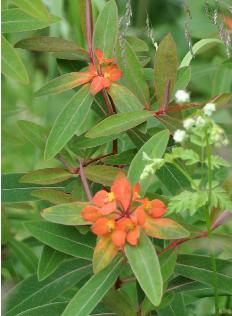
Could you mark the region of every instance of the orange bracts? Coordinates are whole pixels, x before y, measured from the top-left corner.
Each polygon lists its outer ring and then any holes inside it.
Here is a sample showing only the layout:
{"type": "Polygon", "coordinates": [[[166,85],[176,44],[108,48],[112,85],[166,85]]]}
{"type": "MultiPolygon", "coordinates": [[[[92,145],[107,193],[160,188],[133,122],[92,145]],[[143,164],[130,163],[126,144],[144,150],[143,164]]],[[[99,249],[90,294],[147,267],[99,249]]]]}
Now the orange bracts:
{"type": "Polygon", "coordinates": [[[95,52],[96,60],[96,64],[90,64],[87,72],[79,72],[80,77],[81,78],[77,80],[81,83],[79,84],[84,84],[90,82],[91,82],[90,87],[90,94],[95,95],[102,90],[106,88],[110,88],[111,82],[117,81],[121,78],[122,74],[122,73],[116,64],[112,64],[116,61],[115,60],[114,58],[105,58],[103,53],[100,49],[96,49],[95,52]]]}
{"type": "Polygon", "coordinates": [[[141,201],[139,193],[140,189],[138,182],[133,189],[128,180],[124,174],[120,173],[112,185],[110,191],[102,190],[96,193],[92,200],[93,204],[85,207],[82,212],[82,217],[87,221],[93,223],[92,228],[93,233],[101,237],[110,237],[112,241],[119,249],[124,247],[126,242],[134,246],[136,245],[139,239],[140,229],[144,227],[147,217],[156,218],[163,216],[167,209],[165,205],[162,201],[157,199],[150,201],[146,198],[141,201]]]}

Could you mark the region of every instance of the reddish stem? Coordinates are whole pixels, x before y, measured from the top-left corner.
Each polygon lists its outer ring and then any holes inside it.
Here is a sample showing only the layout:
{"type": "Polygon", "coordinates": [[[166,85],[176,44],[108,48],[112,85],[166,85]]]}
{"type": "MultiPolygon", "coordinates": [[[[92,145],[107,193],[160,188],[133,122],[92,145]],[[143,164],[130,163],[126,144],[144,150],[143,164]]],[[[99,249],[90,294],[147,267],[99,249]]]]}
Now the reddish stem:
{"type": "Polygon", "coordinates": [[[83,165],[81,160],[79,160],[80,168],[79,167],[79,172],[83,187],[86,193],[88,200],[90,201],[92,200],[92,196],[89,186],[88,182],[85,175],[83,165]]]}

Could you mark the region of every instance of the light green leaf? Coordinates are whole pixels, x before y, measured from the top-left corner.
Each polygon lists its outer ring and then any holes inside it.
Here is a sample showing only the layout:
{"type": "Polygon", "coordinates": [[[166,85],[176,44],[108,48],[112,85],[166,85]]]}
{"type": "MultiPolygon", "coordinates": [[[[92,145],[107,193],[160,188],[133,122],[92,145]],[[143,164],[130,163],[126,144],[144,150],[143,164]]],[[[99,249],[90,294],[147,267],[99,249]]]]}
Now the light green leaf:
{"type": "Polygon", "coordinates": [[[190,66],[186,66],[179,69],[177,73],[177,79],[175,85],[174,92],[178,91],[179,90],[185,90],[189,83],[191,79],[191,68],[190,66]]]}
{"type": "MultiPolygon", "coordinates": [[[[209,49],[218,44],[223,44],[223,42],[221,40],[214,38],[210,39],[203,39],[194,44],[192,50],[194,54],[195,55],[199,54],[209,49]]],[[[185,56],[182,61],[179,68],[189,66],[193,57],[191,52],[189,51],[185,56]]]]}
{"type": "Polygon", "coordinates": [[[30,221],[25,223],[25,227],[29,230],[33,237],[39,240],[46,245],[59,251],[70,255],[76,257],[85,259],[90,260],[92,259],[93,251],[93,246],[92,248],[93,241],[93,237],[88,235],[82,235],[73,227],[68,227],[43,221],[30,221]]]}
{"type": "Polygon", "coordinates": [[[119,256],[105,269],[95,275],[89,279],[73,298],[66,308],[62,314],[62,316],[88,316],[90,313],[101,300],[108,291],[114,284],[119,274],[121,267],[122,262],[122,258],[123,257],[119,256]]]}
{"type": "Polygon", "coordinates": [[[5,33],[11,33],[27,31],[35,30],[45,28],[52,24],[56,23],[60,21],[60,18],[59,18],[55,16],[51,16],[51,18],[50,22],[41,21],[24,13],[24,12],[18,9],[11,9],[7,10],[3,10],[2,13],[2,32],[5,33]]]}
{"type": "Polygon", "coordinates": [[[160,107],[163,106],[165,99],[165,93],[167,92],[168,82],[169,84],[169,97],[171,96],[175,85],[177,74],[177,68],[178,64],[176,46],[175,42],[171,34],[168,34],[161,42],[156,53],[155,58],[154,70],[155,80],[155,90],[157,101],[160,107]]]}
{"type": "Polygon", "coordinates": [[[223,210],[227,210],[232,212],[232,200],[231,198],[225,190],[221,187],[217,187],[212,190],[211,205],[212,208],[218,208],[222,211],[223,210]]]}
{"type": "MultiPolygon", "coordinates": [[[[183,276],[209,285],[214,286],[214,273],[212,270],[211,258],[206,256],[196,255],[179,255],[178,258],[175,270],[175,272],[183,276]]],[[[231,268],[231,262],[226,260],[216,259],[217,281],[217,285],[218,289],[228,293],[228,294],[232,294],[232,276],[230,266],[231,268]]]]}
{"type": "MultiPolygon", "coordinates": [[[[148,162],[143,159],[144,152],[146,154],[153,159],[158,159],[162,157],[166,149],[168,143],[169,137],[169,131],[165,130],[157,133],[148,140],[140,149],[135,156],[130,165],[128,172],[128,177],[131,183],[134,184],[141,179],[140,178],[140,177],[147,163],[148,162]]],[[[144,186],[143,191],[145,191],[148,184],[147,182],[142,185],[144,186]]]]}
{"type": "Polygon", "coordinates": [[[53,184],[57,183],[62,182],[72,177],[72,174],[68,171],[64,169],[58,168],[47,168],[45,169],[40,169],[33,171],[30,172],[24,175],[20,180],[21,183],[25,183],[42,184],[46,185],[47,184],[53,184]]]}
{"type": "Polygon", "coordinates": [[[16,51],[6,39],[2,35],[1,39],[2,47],[2,54],[1,58],[2,62],[2,73],[6,76],[10,78],[20,82],[24,84],[28,84],[29,82],[28,74],[26,69],[19,56],[16,51]]]}
{"type": "Polygon", "coordinates": [[[70,260],[63,263],[55,273],[45,280],[40,282],[37,279],[36,275],[31,276],[20,283],[10,291],[7,297],[4,316],[14,316],[27,311],[29,313],[32,308],[38,307],[46,304],[53,301],[67,289],[75,285],[86,276],[91,273],[91,265],[87,262],[83,260],[77,259],[79,260],[70,260]]]}
{"type": "Polygon", "coordinates": [[[84,168],[85,174],[87,178],[88,179],[94,182],[99,183],[103,185],[107,186],[111,185],[120,171],[121,170],[115,167],[103,165],[90,165],[84,168]]]}
{"type": "Polygon", "coordinates": [[[160,264],[162,277],[164,282],[168,280],[172,275],[174,270],[177,258],[177,253],[171,249],[161,254],[159,257],[160,264]]]}
{"type": "Polygon", "coordinates": [[[24,265],[27,270],[31,273],[35,272],[37,268],[38,263],[38,259],[37,257],[31,249],[31,248],[27,246],[24,242],[18,241],[14,239],[11,239],[9,243],[10,251],[12,251],[20,262],[24,265]]]}
{"type": "Polygon", "coordinates": [[[52,302],[50,303],[36,307],[31,308],[28,310],[27,310],[24,312],[17,314],[19,316],[33,316],[37,315],[42,316],[60,316],[62,312],[67,304],[67,302],[52,302]]]}
{"type": "Polygon", "coordinates": [[[135,112],[125,113],[121,113],[110,116],[105,119],[92,128],[89,132],[87,132],[86,136],[92,138],[106,136],[108,136],[121,133],[138,125],[144,122],[150,117],[153,115],[152,112],[144,111],[137,111],[135,112]]]}
{"type": "Polygon", "coordinates": [[[44,246],[40,257],[37,272],[38,280],[41,281],[45,280],[48,276],[49,276],[56,270],[64,260],[66,257],[66,255],[54,249],[47,246],[44,246]]]}
{"type": "Polygon", "coordinates": [[[81,215],[81,212],[85,207],[88,203],[80,202],[75,202],[71,203],[61,204],[44,209],[43,210],[41,214],[44,219],[50,222],[66,225],[73,225],[71,226],[80,225],[88,225],[89,223],[85,221],[81,215]]]}
{"type": "Polygon", "coordinates": [[[158,315],[161,316],[181,316],[186,315],[186,310],[184,300],[182,294],[175,294],[173,299],[172,300],[169,305],[163,308],[159,308],[157,311],[158,315]]]}
{"type": "Polygon", "coordinates": [[[131,303],[131,298],[127,293],[127,292],[122,289],[118,289],[116,290],[110,290],[107,294],[103,299],[103,303],[109,310],[113,312],[118,316],[135,316],[137,315],[136,310],[136,306],[133,306],[132,301],[131,303]]]}
{"type": "Polygon", "coordinates": [[[137,37],[133,36],[126,36],[126,39],[127,41],[131,46],[135,52],[147,52],[149,51],[149,47],[146,42],[142,40],[137,37]]]}
{"type": "Polygon", "coordinates": [[[47,201],[53,204],[59,204],[70,203],[76,201],[75,196],[74,198],[71,194],[65,193],[64,192],[52,189],[40,189],[32,191],[31,195],[38,198],[39,199],[47,201]]]}
{"type": "Polygon", "coordinates": [[[110,96],[111,96],[118,111],[122,113],[125,112],[131,112],[144,109],[143,108],[143,106],[139,100],[130,90],[123,86],[118,84],[111,84],[109,91],[110,96]]]}
{"type": "Polygon", "coordinates": [[[85,137],[85,135],[80,135],[79,137],[75,136],[74,137],[71,141],[73,147],[84,149],[97,147],[112,141],[117,138],[118,138],[118,135],[114,135],[103,137],[96,138],[92,139],[85,137]]]}
{"type": "Polygon", "coordinates": [[[102,10],[99,15],[94,28],[93,41],[93,43],[94,49],[100,48],[103,52],[105,57],[111,58],[113,55],[114,49],[116,44],[118,33],[118,11],[117,6],[114,0],[111,0],[107,2],[102,10]]]}
{"type": "Polygon", "coordinates": [[[139,239],[139,243],[135,246],[130,246],[128,243],[125,248],[126,255],[128,259],[130,265],[141,287],[151,302],[156,306],[160,304],[162,296],[163,288],[163,283],[160,268],[159,261],[154,247],[152,243],[148,237],[142,232],[139,239]]]}
{"type": "Polygon", "coordinates": [[[17,122],[17,123],[21,131],[25,138],[29,141],[35,146],[43,150],[45,145],[47,135],[45,129],[41,126],[33,122],[24,120],[21,120],[17,122]]]}
{"type": "Polygon", "coordinates": [[[126,40],[121,48],[118,43],[117,52],[117,62],[123,74],[121,81],[131,91],[137,96],[144,107],[150,104],[150,100],[149,91],[147,84],[145,80],[143,71],[139,61],[137,57],[130,44],[126,40]]]}
{"type": "Polygon", "coordinates": [[[45,159],[49,159],[55,156],[67,143],[71,139],[73,135],[78,133],[78,132],[85,123],[88,116],[93,99],[89,92],[89,85],[85,85],[74,95],[64,108],[62,112],[58,116],[56,120],[48,137],[46,146],[45,151],[45,159]]]}
{"type": "Polygon", "coordinates": [[[46,6],[45,6],[41,0],[32,0],[34,1],[28,0],[13,0],[13,3],[23,11],[31,16],[35,18],[46,22],[50,22],[51,18],[46,6]]]}
{"type": "Polygon", "coordinates": [[[81,60],[88,61],[89,59],[87,51],[79,47],[73,42],[66,40],[62,38],[45,36],[41,36],[39,37],[34,37],[23,39],[16,43],[15,47],[29,50],[33,51],[46,52],[55,52],[59,54],[72,54],[73,58],[75,58],[75,60],[81,60]]]}

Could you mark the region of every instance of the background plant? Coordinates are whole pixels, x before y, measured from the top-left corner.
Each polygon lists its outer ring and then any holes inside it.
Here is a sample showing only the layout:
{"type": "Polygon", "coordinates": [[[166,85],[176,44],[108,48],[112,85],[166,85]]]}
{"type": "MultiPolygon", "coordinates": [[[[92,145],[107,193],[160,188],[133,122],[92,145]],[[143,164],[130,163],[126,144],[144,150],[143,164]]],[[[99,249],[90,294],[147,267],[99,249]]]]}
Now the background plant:
{"type": "MultiPolygon", "coordinates": [[[[89,96],[71,129],[70,116],[80,102],[81,95],[70,90],[58,95],[34,98],[34,91],[45,85],[47,75],[51,79],[67,73],[86,70],[88,55],[81,47],[88,50],[91,58],[90,24],[85,22],[85,2],[70,1],[62,9],[62,2],[48,2],[50,12],[62,18],[52,17],[39,0],[36,9],[28,7],[28,1],[3,2],[3,32],[12,46],[17,42],[16,46],[41,51],[37,53],[27,53],[11,47],[3,40],[3,51],[15,66],[13,70],[3,63],[3,72],[9,79],[3,81],[3,87],[6,92],[6,120],[3,133],[7,136],[3,165],[5,172],[21,172],[33,169],[38,170],[25,174],[8,174],[3,177],[5,203],[4,208],[3,273],[5,280],[18,281],[27,277],[9,296],[7,306],[9,315],[34,312],[60,315],[71,298],[78,293],[78,301],[98,284],[103,285],[88,303],[83,315],[87,315],[96,306],[95,314],[107,311],[121,315],[132,315],[140,309],[140,314],[148,314],[154,309],[133,277],[129,267],[125,266],[118,279],[120,261],[115,261],[114,266],[93,277],[90,262],[95,239],[85,228],[75,229],[75,216],[83,207],[89,193],[85,177],[91,182],[91,193],[97,192],[102,185],[108,187],[117,175],[120,167],[124,167],[132,184],[139,179],[147,163],[142,157],[161,159],[166,149],[169,134],[182,126],[182,119],[178,112],[182,107],[173,105],[173,96],[177,90],[189,88],[193,102],[183,109],[204,105],[209,100],[221,108],[215,115],[215,120],[229,131],[230,113],[227,106],[230,102],[231,83],[230,78],[230,61],[223,41],[218,40],[218,30],[211,20],[211,13],[207,15],[199,9],[205,7],[205,3],[189,4],[192,20],[178,3],[172,11],[168,24],[158,24],[157,20],[166,21],[166,11],[151,10],[162,4],[146,2],[149,20],[143,10],[133,2],[132,13],[128,3],[118,1],[121,28],[117,36],[118,25],[116,7],[111,0],[105,8],[103,2],[93,0],[93,17],[101,35],[106,31],[106,58],[116,56],[118,65],[123,72],[122,81],[111,85],[108,98],[106,91],[94,98],[89,96]],[[74,43],[58,39],[23,40],[34,35],[19,33],[47,26],[51,26],[36,32],[35,36],[41,35],[74,39],[74,43]],[[24,83],[28,82],[27,72],[17,56],[20,52],[24,60],[31,78],[31,85],[25,87],[9,78],[17,79],[24,83]],[[52,211],[49,220],[58,224],[42,221],[39,212],[49,207],[52,211]],[[108,9],[114,17],[109,34],[105,26],[108,9]],[[56,115],[64,112],[64,105],[72,98],[65,116],[61,116],[59,124],[53,123],[56,115]],[[22,17],[33,21],[26,24],[13,24],[6,21],[22,17]],[[194,52],[203,54],[194,60],[189,52],[183,60],[188,45],[194,52]],[[160,44],[155,59],[155,77],[153,69],[154,42],[160,44]],[[107,104],[119,113],[107,119],[107,104]],[[120,39],[115,54],[112,50],[112,38],[120,39]],[[170,29],[179,31],[173,32],[178,48],[170,35],[163,37],[170,29]],[[12,133],[19,118],[18,125],[22,134],[12,133]],[[59,137],[64,127],[68,127],[65,137],[59,137]],[[43,155],[46,142],[46,158],[57,158],[45,161],[43,155]],[[210,38],[193,45],[204,36],[210,38]],[[37,269],[39,282],[36,276],[29,276],[37,269]],[[185,23],[187,41],[183,40],[185,23]],[[24,289],[32,288],[30,297],[24,289]],[[213,44],[214,50],[203,52],[213,44]],[[191,45],[187,32],[193,36],[191,45]],[[119,303],[120,311],[114,303],[116,299],[119,303]],[[138,34],[146,43],[135,38],[138,34]],[[165,17],[161,18],[160,12],[165,12],[165,17]],[[87,112],[88,120],[82,121],[87,112]],[[152,20],[156,26],[151,30],[152,20]],[[112,287],[102,301],[103,295],[112,287]],[[53,145],[58,138],[58,147],[53,145]],[[82,257],[82,261],[72,257],[82,257]],[[40,296],[35,296],[39,288],[40,296]]],[[[215,289],[210,255],[207,251],[207,238],[194,238],[185,245],[184,240],[172,242],[154,240],[155,248],[161,252],[159,258],[164,285],[164,289],[168,288],[161,304],[153,313],[166,314],[173,310],[176,315],[199,314],[203,304],[212,303],[215,289]],[[179,255],[176,263],[176,251],[168,251],[178,248],[179,255]]],[[[142,185],[142,192],[173,204],[179,195],[189,191],[193,195],[188,176],[178,169],[184,163],[190,168],[195,155],[183,159],[176,146],[172,153],[178,157],[177,166],[169,161],[152,177],[142,185]]],[[[230,280],[228,270],[230,263],[228,228],[224,227],[221,234],[214,233],[210,240],[217,245],[216,265],[220,272],[218,290],[220,309],[229,308],[230,280]]],[[[192,237],[196,237],[205,230],[205,222],[196,210],[200,205],[197,200],[194,216],[182,218],[178,213],[171,216],[187,225],[192,237]]],[[[212,215],[215,228],[226,219],[218,215],[229,205],[228,198],[226,204],[218,204],[212,215]]],[[[60,92],[67,88],[72,88],[71,78],[68,74],[65,81],[45,92],[60,92]]],[[[220,169],[216,171],[217,181],[226,188],[227,174],[220,158],[220,169]]],[[[219,17],[230,14],[224,1],[216,12],[219,17]]],[[[95,36],[93,43],[103,49],[102,42],[103,36],[95,36]]],[[[171,159],[169,152],[174,144],[170,138],[165,159],[171,159]]],[[[75,314],[78,306],[71,304],[69,315],[75,314]]],[[[89,90],[84,86],[81,91],[83,96],[89,90]]],[[[207,8],[215,9],[214,2],[207,8]]],[[[146,286],[153,286],[145,279],[146,286]]],[[[171,5],[165,4],[168,11],[171,5]]],[[[204,309],[201,315],[207,315],[204,309]]]]}

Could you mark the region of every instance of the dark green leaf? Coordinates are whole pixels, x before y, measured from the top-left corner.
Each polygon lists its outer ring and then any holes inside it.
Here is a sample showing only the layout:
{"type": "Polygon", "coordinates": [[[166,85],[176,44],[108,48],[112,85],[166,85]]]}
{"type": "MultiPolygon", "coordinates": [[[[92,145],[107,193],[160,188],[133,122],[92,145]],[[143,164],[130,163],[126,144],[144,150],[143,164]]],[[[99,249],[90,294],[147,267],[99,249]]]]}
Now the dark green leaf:
{"type": "Polygon", "coordinates": [[[117,289],[119,290],[112,290],[107,293],[103,300],[104,305],[111,311],[115,313],[119,316],[136,316],[136,306],[133,306],[130,297],[127,293],[127,292],[122,289],[117,289]]]}
{"type": "Polygon", "coordinates": [[[45,145],[47,135],[46,137],[46,134],[45,129],[41,126],[33,122],[24,120],[20,120],[19,122],[18,120],[18,125],[22,133],[26,139],[30,141],[33,145],[43,150],[45,145]]]}
{"type": "Polygon", "coordinates": [[[94,182],[99,183],[103,185],[107,186],[111,185],[120,171],[118,168],[110,166],[102,165],[90,165],[84,168],[86,177],[90,180],[94,182]]]}
{"type": "Polygon", "coordinates": [[[64,169],[58,168],[48,168],[44,169],[40,169],[33,171],[30,172],[24,175],[20,180],[21,183],[26,183],[41,184],[45,185],[48,184],[53,184],[57,183],[62,182],[72,177],[71,173],[64,169]]]}
{"type": "Polygon", "coordinates": [[[51,18],[48,11],[46,7],[41,0],[32,0],[34,1],[28,0],[13,0],[13,3],[23,11],[33,17],[37,19],[41,20],[45,22],[50,22],[51,18]]]}
{"type": "Polygon", "coordinates": [[[47,201],[53,204],[71,203],[72,202],[76,201],[75,196],[74,198],[71,194],[65,193],[64,192],[52,189],[39,189],[41,190],[36,190],[32,191],[31,195],[38,198],[39,199],[47,201]]]}

